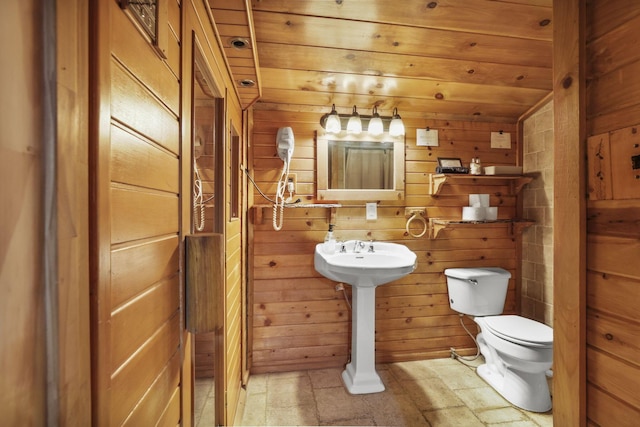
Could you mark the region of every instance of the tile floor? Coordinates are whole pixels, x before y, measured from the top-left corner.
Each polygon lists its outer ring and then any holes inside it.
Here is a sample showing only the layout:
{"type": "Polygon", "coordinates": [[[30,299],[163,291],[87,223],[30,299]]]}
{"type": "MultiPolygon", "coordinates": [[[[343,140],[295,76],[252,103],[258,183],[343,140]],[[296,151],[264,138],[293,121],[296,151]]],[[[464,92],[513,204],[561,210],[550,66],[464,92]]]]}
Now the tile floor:
{"type": "Polygon", "coordinates": [[[200,378],[195,380],[194,395],[194,427],[215,427],[215,421],[214,416],[215,412],[215,403],[214,378],[200,378]]]}
{"type": "MultiPolygon", "coordinates": [[[[513,407],[479,377],[474,371],[480,360],[467,365],[452,358],[378,365],[377,369],[387,389],[381,393],[362,395],[350,395],[343,386],[339,368],[253,375],[247,387],[247,399],[242,419],[237,421],[235,425],[250,426],[419,426],[442,427],[448,426],[465,427],[483,426],[520,427],[553,426],[552,412],[541,414],[529,412],[513,407]]],[[[205,427],[205,416],[199,418],[196,412],[196,419],[203,421],[197,426],[205,427]]]]}

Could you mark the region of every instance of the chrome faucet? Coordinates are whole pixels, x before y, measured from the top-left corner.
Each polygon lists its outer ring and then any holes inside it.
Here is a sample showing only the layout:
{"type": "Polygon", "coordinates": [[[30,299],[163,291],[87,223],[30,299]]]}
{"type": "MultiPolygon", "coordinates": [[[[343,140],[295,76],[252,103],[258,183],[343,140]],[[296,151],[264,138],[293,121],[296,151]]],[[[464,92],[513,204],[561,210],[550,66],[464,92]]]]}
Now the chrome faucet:
{"type": "Polygon", "coordinates": [[[360,253],[363,248],[365,247],[365,243],[361,241],[357,240],[356,240],[354,244],[354,248],[353,252],[356,253],[360,253]]]}
{"type": "Polygon", "coordinates": [[[368,251],[369,253],[373,253],[375,252],[373,244],[373,240],[370,240],[369,242],[369,246],[368,251]]]}

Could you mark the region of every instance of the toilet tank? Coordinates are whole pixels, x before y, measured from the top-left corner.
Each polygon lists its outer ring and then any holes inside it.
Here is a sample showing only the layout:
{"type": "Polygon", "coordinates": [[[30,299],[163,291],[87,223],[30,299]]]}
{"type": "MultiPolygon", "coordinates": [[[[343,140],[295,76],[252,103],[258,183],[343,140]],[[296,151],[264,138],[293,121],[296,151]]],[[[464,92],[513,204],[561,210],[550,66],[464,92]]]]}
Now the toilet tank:
{"type": "Polygon", "coordinates": [[[444,271],[446,277],[449,296],[450,307],[457,312],[468,315],[479,316],[498,315],[503,312],[509,280],[511,276],[510,272],[501,268],[490,267],[488,268],[451,268],[444,271]]]}

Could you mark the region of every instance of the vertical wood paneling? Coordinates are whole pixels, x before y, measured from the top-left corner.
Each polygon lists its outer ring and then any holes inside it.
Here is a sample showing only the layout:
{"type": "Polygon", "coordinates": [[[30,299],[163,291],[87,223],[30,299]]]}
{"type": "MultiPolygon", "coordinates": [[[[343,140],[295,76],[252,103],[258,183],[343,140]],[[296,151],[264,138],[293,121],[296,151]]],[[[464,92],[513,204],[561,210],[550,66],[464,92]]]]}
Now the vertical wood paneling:
{"type": "Polygon", "coordinates": [[[63,255],[58,257],[58,264],[60,352],[59,424],[67,426],[91,425],[91,392],[89,280],[89,236],[88,137],[88,86],[89,4],[81,0],[58,0],[56,4],[57,26],[57,71],[58,123],[57,154],[58,232],[58,253],[63,255]]]}
{"type": "MultiPolygon", "coordinates": [[[[460,157],[466,165],[472,157],[480,157],[484,165],[515,165],[518,143],[513,124],[406,119],[407,133],[405,152],[406,196],[405,201],[383,201],[378,204],[378,221],[366,221],[363,201],[343,202],[344,207],[336,209],[336,238],[390,241],[404,243],[418,254],[418,267],[411,275],[376,289],[376,357],[379,362],[448,357],[452,345],[465,353],[475,353],[475,346],[460,324],[458,315],[449,308],[444,269],[450,267],[499,266],[510,270],[514,276],[510,289],[505,312],[515,313],[515,287],[517,282],[516,239],[505,226],[451,232],[442,239],[412,238],[405,232],[404,206],[421,206],[426,208],[428,217],[461,218],[461,206],[468,205],[468,193],[489,193],[492,206],[499,206],[499,217],[508,218],[516,214],[516,200],[505,183],[493,185],[445,187],[438,198],[428,196],[428,174],[434,172],[438,157],[460,157]],[[428,127],[439,130],[440,147],[417,147],[415,140],[416,128],[428,127]],[[509,150],[490,149],[490,131],[512,132],[513,147],[509,150]]],[[[313,252],[316,244],[322,240],[328,227],[329,213],[326,209],[285,209],[283,230],[273,231],[270,208],[253,208],[252,232],[253,236],[252,283],[252,372],[282,371],[305,368],[341,367],[348,360],[351,314],[341,291],[335,291],[335,284],[319,275],[313,267],[313,252]]],[[[297,112],[256,110],[254,114],[253,142],[251,149],[253,177],[267,195],[273,195],[282,164],[275,154],[275,135],[279,126],[293,126],[296,143],[290,171],[297,175],[297,197],[306,202],[315,200],[315,145],[313,134],[318,128],[318,114],[297,112]]],[[[253,199],[257,204],[264,204],[262,197],[254,190],[253,199]]]]}
{"type": "Polygon", "coordinates": [[[598,0],[588,3],[589,29],[587,50],[590,75],[588,115],[589,143],[593,148],[589,154],[589,182],[594,183],[587,207],[588,226],[586,287],[588,316],[586,320],[587,328],[588,361],[586,372],[588,382],[586,407],[589,421],[598,425],[633,425],[640,414],[640,403],[635,393],[640,372],[637,355],[640,338],[640,318],[638,312],[640,281],[640,269],[637,264],[639,228],[636,223],[640,209],[640,188],[630,163],[630,157],[638,153],[637,140],[637,127],[640,123],[639,86],[636,71],[640,63],[635,42],[640,34],[640,28],[637,24],[640,10],[636,2],[598,0]]]}
{"type": "Polygon", "coordinates": [[[553,387],[554,409],[554,423],[561,425],[584,425],[586,417],[585,406],[585,296],[583,285],[586,278],[585,250],[586,246],[585,185],[586,172],[584,159],[586,150],[585,109],[585,6],[584,2],[567,2],[555,1],[553,9],[554,31],[553,47],[554,51],[554,211],[554,289],[554,383],[553,387]]]}

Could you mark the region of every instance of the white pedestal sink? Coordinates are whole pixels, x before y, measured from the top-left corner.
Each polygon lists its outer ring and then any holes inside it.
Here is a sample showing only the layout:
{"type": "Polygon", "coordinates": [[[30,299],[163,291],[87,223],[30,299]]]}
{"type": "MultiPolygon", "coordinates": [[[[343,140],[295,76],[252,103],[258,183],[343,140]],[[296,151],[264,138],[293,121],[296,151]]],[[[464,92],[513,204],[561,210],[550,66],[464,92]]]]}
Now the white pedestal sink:
{"type": "Polygon", "coordinates": [[[315,269],[324,276],[332,280],[348,284],[353,287],[352,298],[352,335],[351,360],[341,375],[348,391],[352,394],[364,394],[384,391],[385,387],[375,369],[375,287],[393,281],[411,273],[416,268],[416,254],[403,245],[385,242],[364,243],[352,240],[337,246],[335,253],[329,254],[323,251],[323,244],[317,244],[314,259],[315,269]],[[344,245],[344,251],[340,250],[344,245]]]}

